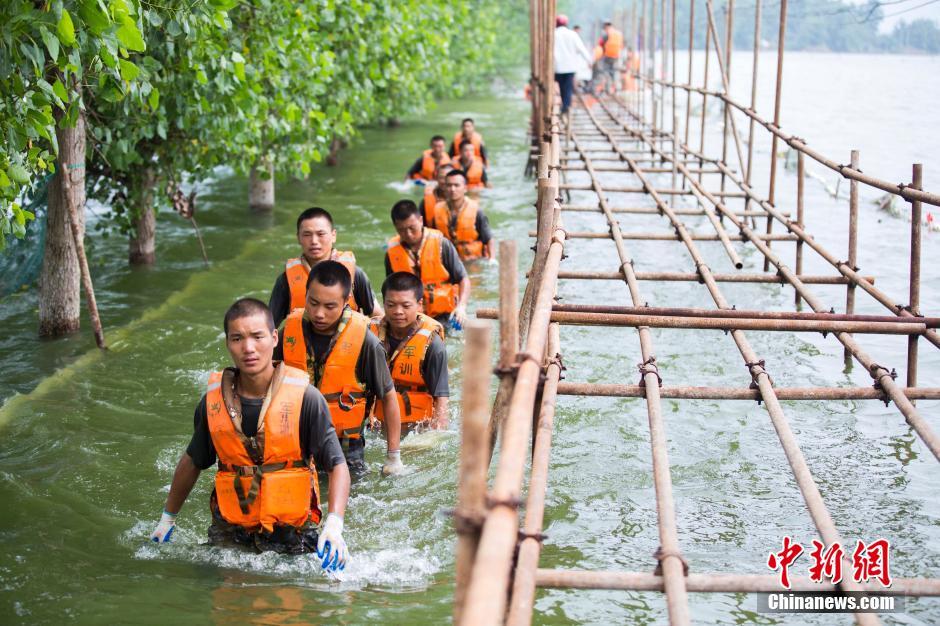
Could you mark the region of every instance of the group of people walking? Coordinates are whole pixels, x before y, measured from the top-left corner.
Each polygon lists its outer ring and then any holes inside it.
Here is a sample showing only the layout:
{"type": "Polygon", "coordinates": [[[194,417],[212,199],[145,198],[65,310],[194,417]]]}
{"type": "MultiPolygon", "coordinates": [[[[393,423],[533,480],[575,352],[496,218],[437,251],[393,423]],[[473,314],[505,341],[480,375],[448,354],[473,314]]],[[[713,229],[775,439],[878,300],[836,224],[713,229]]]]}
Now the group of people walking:
{"type": "Polygon", "coordinates": [[[562,102],[562,113],[566,113],[570,107],[577,80],[582,79],[583,90],[593,95],[605,93],[616,93],[618,89],[617,74],[623,72],[623,88],[629,90],[633,88],[633,72],[637,71],[639,58],[632,49],[628,48],[624,60],[624,40],[622,32],[614,27],[609,19],[603,20],[603,33],[594,46],[593,53],[589,53],[580,35],[580,27],[568,28],[568,17],[562,14],[557,16],[553,52],[555,80],[558,84],[562,102]]]}
{"type": "Polygon", "coordinates": [[[161,518],[150,538],[156,542],[170,541],[178,514],[202,471],[218,465],[211,499],[210,543],[247,545],[257,550],[296,554],[315,551],[327,571],[343,570],[349,557],[342,529],[352,476],[367,472],[364,457],[366,429],[384,432],[386,447],[383,475],[396,475],[404,470],[399,448],[403,430],[447,427],[449,392],[445,329],[459,329],[466,319],[471,284],[464,263],[493,256],[490,226],[476,199],[468,197],[469,177],[485,184],[486,149],[471,120],[465,120],[447,153],[438,135],[412,169],[427,182],[421,206],[406,198],[392,205],[389,218],[396,233],[387,244],[381,306],[375,299],[369,277],[356,262],[355,253],[336,249],[337,231],[332,214],[319,206],[304,210],[295,221],[300,255],[287,261],[275,281],[268,303],[245,297],[231,305],[223,318],[223,331],[233,366],[210,375],[206,392],[194,410],[194,433],[176,468],[161,518]],[[322,515],[319,475],[327,476],[328,514],[318,531],[322,515]]]}

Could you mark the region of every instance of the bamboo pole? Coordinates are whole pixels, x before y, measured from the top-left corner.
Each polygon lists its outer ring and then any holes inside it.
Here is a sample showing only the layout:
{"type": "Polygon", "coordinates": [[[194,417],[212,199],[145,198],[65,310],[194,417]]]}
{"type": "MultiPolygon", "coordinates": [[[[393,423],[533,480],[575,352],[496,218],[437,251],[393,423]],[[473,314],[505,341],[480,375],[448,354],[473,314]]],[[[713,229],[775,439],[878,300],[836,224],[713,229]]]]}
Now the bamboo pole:
{"type": "MultiPolygon", "coordinates": [[[[905,335],[922,334],[926,329],[926,324],[906,321],[886,322],[868,322],[786,319],[740,319],[715,317],[709,318],[695,317],[643,315],[632,315],[608,313],[566,312],[551,312],[551,321],[564,325],[606,326],[617,327],[648,327],[680,329],[740,331],[747,330],[774,332],[803,332],[905,335]]],[[[479,319],[497,319],[499,309],[481,308],[476,313],[479,319]]]]}
{"type": "MultiPolygon", "coordinates": [[[[547,482],[557,390],[561,373],[560,361],[552,360],[546,369],[546,380],[535,427],[531,473],[529,485],[523,534],[519,547],[510,606],[507,618],[507,626],[527,626],[531,624],[536,585],[535,574],[541,549],[541,533],[543,526],[547,482]]],[[[559,328],[557,324],[550,324],[547,353],[553,359],[560,350],[559,328]]]]}
{"type": "MultiPolygon", "coordinates": [[[[802,152],[797,152],[797,224],[800,228],[804,228],[804,195],[805,175],[804,156],[802,152]]],[[[797,275],[802,275],[803,269],[803,239],[801,238],[796,242],[795,263],[795,271],[797,275]]],[[[799,292],[795,290],[794,294],[795,304],[798,310],[802,308],[802,301],[800,297],[799,292]]]]}
{"type": "MultiPolygon", "coordinates": [[[[725,65],[722,69],[723,76],[727,77],[724,88],[726,93],[730,96],[733,38],[733,30],[734,0],[727,0],[724,10],[726,14],[725,27],[726,25],[725,38],[725,65]]],[[[727,162],[728,141],[730,109],[726,101],[723,106],[722,149],[722,154],[721,158],[722,162],[727,162]]],[[[723,174],[720,180],[720,188],[722,192],[726,190],[726,182],[723,174]]]]}
{"type": "MultiPolygon", "coordinates": [[[[858,219],[858,181],[851,181],[850,186],[849,213],[848,242],[848,254],[847,263],[852,269],[857,271],[858,219]]],[[[846,314],[854,314],[855,304],[855,284],[851,282],[846,286],[846,314]]],[[[845,370],[850,371],[852,366],[852,356],[847,347],[844,351],[845,370]]],[[[857,169],[859,164],[859,154],[858,150],[852,150],[850,156],[852,169],[857,169]]]]}
{"type": "MultiPolygon", "coordinates": [[[[536,576],[538,586],[544,588],[601,589],[649,591],[663,591],[663,577],[641,572],[591,571],[575,570],[537,569],[536,576]]],[[[687,575],[687,585],[690,592],[713,593],[779,593],[781,589],[777,575],[706,573],[687,575]]],[[[860,590],[870,595],[919,597],[940,595],[940,580],[920,578],[892,578],[891,588],[886,588],[877,582],[859,584],[860,590]]],[[[841,589],[831,584],[813,581],[807,576],[795,576],[790,574],[791,587],[787,592],[839,593],[841,589]]]]}
{"type": "MultiPolygon", "coordinates": [[[[920,314],[921,241],[922,219],[922,203],[914,200],[911,204],[911,232],[909,286],[909,310],[915,316],[920,314]]],[[[906,378],[908,387],[916,387],[918,376],[918,337],[914,336],[908,339],[907,370],[906,378]]],[[[912,186],[916,189],[922,189],[922,164],[914,164],[912,170],[912,186]]]]}
{"type": "MultiPolygon", "coordinates": [[[[712,275],[716,282],[772,284],[789,284],[786,278],[778,274],[723,274],[719,273],[712,275]]],[[[696,273],[670,272],[635,272],[636,278],[641,281],[688,282],[700,282],[701,278],[696,273]]],[[[575,271],[564,271],[559,273],[559,279],[592,280],[623,280],[623,274],[619,272],[575,271]]],[[[848,279],[843,276],[793,275],[803,284],[830,285],[847,285],[848,279]]],[[[864,277],[870,281],[874,281],[874,277],[864,277]]]]}
{"type": "Polygon", "coordinates": [[[519,348],[518,305],[518,279],[517,246],[515,240],[500,240],[499,245],[499,257],[500,269],[499,279],[500,341],[500,365],[507,368],[512,362],[519,348]]]}
{"type": "Polygon", "coordinates": [[[486,477],[489,460],[485,438],[488,418],[491,348],[490,327],[488,323],[469,320],[464,327],[465,346],[463,355],[464,369],[462,397],[462,432],[457,506],[454,515],[457,538],[455,577],[454,622],[459,623],[465,607],[466,593],[480,537],[480,525],[485,514],[486,477]]]}
{"type": "MultiPolygon", "coordinates": [[[[752,110],[756,110],[760,45],[762,0],[755,0],[755,7],[754,36],[752,66],[751,95],[750,106],[752,110]]],[[[745,181],[750,184],[752,177],[754,146],[755,124],[754,119],[749,120],[748,142],[747,163],[745,181]]],[[[745,198],[745,211],[749,208],[750,198],[745,198]]],[[[755,226],[753,219],[752,226],[755,226]]]]}
{"type": "MultiPolygon", "coordinates": [[[[826,388],[826,387],[785,388],[775,387],[778,399],[791,401],[808,400],[872,400],[885,401],[885,396],[883,392],[873,387],[826,388]]],[[[762,399],[759,389],[714,387],[676,386],[662,386],[660,390],[660,397],[670,399],[706,400],[747,400],[758,401],[762,399]]],[[[557,395],[639,398],[645,397],[645,387],[637,385],[563,382],[558,385],[557,395]]],[[[940,388],[917,388],[907,387],[902,390],[907,399],[940,399],[940,388]]]]}
{"type": "MultiPolygon", "coordinates": [[[[86,296],[86,304],[92,326],[96,344],[99,349],[106,350],[107,346],[98,310],[94,288],[86,256],[79,214],[79,209],[75,204],[74,198],[71,192],[71,164],[66,164],[60,171],[59,179],[61,183],[65,200],[74,247],[79,266],[82,286],[86,296]]],[[[84,163],[79,163],[80,167],[84,168],[84,163]]]]}
{"type": "MultiPolygon", "coordinates": [[[[506,595],[518,529],[518,505],[526,459],[525,453],[532,424],[531,414],[541,371],[541,363],[535,362],[534,357],[522,361],[518,368],[511,401],[500,439],[501,453],[493,487],[489,497],[489,511],[485,520],[465,604],[465,610],[459,623],[467,625],[496,624],[502,619],[507,603],[506,595]]],[[[564,232],[558,229],[554,234],[544,270],[526,343],[526,354],[531,355],[541,354],[547,340],[550,312],[556,279],[563,252],[565,239],[564,232]]]]}
{"type": "MultiPolygon", "coordinates": [[[[688,233],[692,240],[699,241],[719,241],[726,245],[726,249],[735,267],[743,267],[743,263],[729,243],[748,241],[743,235],[727,235],[722,228],[723,235],[711,233],[688,233]]],[[[659,233],[653,232],[626,232],[622,234],[624,239],[632,240],[671,241],[681,239],[678,234],[666,232],[659,233]]],[[[610,233],[576,231],[572,231],[568,233],[568,239],[610,239],[610,233]]],[[[756,235],[760,240],[789,241],[798,242],[798,237],[789,234],[775,233],[768,235],[763,233],[756,235]]],[[[537,231],[529,231],[529,237],[537,237],[537,231]]]]}
{"type": "MultiPolygon", "coordinates": [[[[782,85],[787,13],[787,0],[780,0],[780,11],[778,35],[776,79],[773,127],[779,128],[781,111],[782,85]]],[[[769,183],[767,200],[769,204],[775,205],[776,172],[778,141],[777,135],[775,133],[772,138],[769,183]]],[[[766,232],[771,233],[773,221],[769,215],[766,221],[766,232]]],[[[769,262],[765,257],[764,271],[768,270],[769,262]]]]}
{"type": "MultiPolygon", "coordinates": [[[[648,391],[646,401],[650,432],[650,439],[661,557],[660,566],[666,582],[664,586],[670,623],[674,625],[690,623],[689,609],[684,580],[684,565],[679,546],[665,432],[658,390],[660,380],[653,353],[652,338],[648,325],[641,324],[637,326],[641,349],[643,380],[648,391]]],[[[608,209],[605,193],[596,176],[589,155],[581,154],[588,169],[592,187],[598,198],[599,205],[604,212],[617,250],[620,266],[635,306],[639,306],[642,300],[633,268],[633,262],[626,250],[619,224],[608,209]]],[[[595,119],[589,108],[584,108],[588,115],[595,119]]],[[[574,138],[574,147],[579,148],[578,140],[574,138]]],[[[634,161],[629,167],[638,170],[634,161]]]]}

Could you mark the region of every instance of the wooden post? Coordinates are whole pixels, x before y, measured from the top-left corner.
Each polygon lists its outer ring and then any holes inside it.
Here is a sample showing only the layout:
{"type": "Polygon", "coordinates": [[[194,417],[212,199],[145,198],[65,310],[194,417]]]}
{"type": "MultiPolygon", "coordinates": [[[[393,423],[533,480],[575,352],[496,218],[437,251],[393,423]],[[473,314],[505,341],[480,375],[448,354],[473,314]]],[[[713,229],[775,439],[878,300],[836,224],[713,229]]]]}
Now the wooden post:
{"type": "Polygon", "coordinates": [[[462,434],[457,506],[454,515],[456,531],[458,535],[455,573],[456,583],[454,607],[454,624],[459,623],[480,537],[481,524],[485,514],[486,480],[489,457],[486,433],[489,409],[491,340],[489,323],[470,319],[465,325],[464,372],[462,396],[462,434]]]}
{"type": "MultiPolygon", "coordinates": [[[[910,263],[909,302],[910,312],[914,315],[920,315],[919,305],[920,295],[921,251],[922,205],[920,201],[913,201],[911,205],[911,230],[910,263]]],[[[907,373],[907,387],[916,387],[918,375],[918,335],[913,335],[908,338],[907,373]]],[[[922,164],[913,164],[912,187],[918,190],[922,189],[922,164]]]]}
{"type": "MultiPolygon", "coordinates": [[[[777,63],[774,114],[773,125],[778,128],[780,123],[782,88],[783,67],[785,43],[787,12],[787,0],[781,0],[778,35],[777,63]]],[[[770,205],[774,205],[775,201],[776,171],[778,140],[778,136],[774,133],[772,137],[770,171],[768,194],[767,200],[770,205]]],[[[766,232],[771,234],[773,225],[773,216],[767,215],[766,232]]],[[[769,259],[765,257],[763,271],[769,271],[769,259]]]]}
{"type": "MultiPolygon", "coordinates": [[[[848,255],[847,264],[853,271],[857,270],[858,207],[858,182],[851,179],[850,184],[849,217],[848,240],[848,255]]],[[[855,302],[855,292],[856,286],[854,282],[849,282],[847,286],[846,303],[846,314],[854,314],[855,302]]],[[[859,154],[858,150],[852,150],[850,158],[850,167],[857,171],[859,164],[859,154]]],[[[847,347],[844,351],[845,367],[847,371],[851,370],[853,361],[851,353],[847,347]]]]}
{"type": "Polygon", "coordinates": [[[499,282],[500,298],[499,302],[500,314],[500,367],[507,367],[511,365],[519,348],[518,305],[517,243],[513,240],[500,240],[499,245],[499,263],[500,267],[499,282]]]}
{"type": "MultiPolygon", "coordinates": [[[[797,163],[797,223],[801,230],[804,226],[804,188],[805,180],[804,157],[802,152],[798,152],[797,163]]],[[[796,249],[795,270],[797,275],[801,275],[803,270],[803,240],[799,239],[796,244],[796,249]]],[[[802,306],[802,300],[798,290],[795,290],[795,305],[799,311],[802,306]]]]}

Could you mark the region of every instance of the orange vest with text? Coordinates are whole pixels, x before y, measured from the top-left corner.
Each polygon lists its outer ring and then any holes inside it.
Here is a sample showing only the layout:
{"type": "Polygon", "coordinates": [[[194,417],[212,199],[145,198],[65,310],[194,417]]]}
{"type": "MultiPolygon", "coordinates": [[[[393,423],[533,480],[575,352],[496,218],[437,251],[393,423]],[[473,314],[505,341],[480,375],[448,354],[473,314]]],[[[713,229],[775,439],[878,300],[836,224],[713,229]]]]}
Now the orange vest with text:
{"type": "MultiPolygon", "coordinates": [[[[287,260],[285,271],[290,291],[290,309],[304,308],[306,300],[306,287],[309,271],[300,257],[287,260]]],[[[350,273],[351,280],[355,281],[356,259],[352,251],[334,251],[330,258],[344,265],[350,273]]],[[[352,289],[347,303],[353,311],[358,311],[359,307],[355,300],[352,289]]]]}
{"type": "Polygon", "coordinates": [[[435,193],[436,185],[425,185],[423,197],[423,212],[424,222],[426,225],[430,225],[434,218],[434,210],[436,205],[439,200],[435,193]]]}
{"type": "Polygon", "coordinates": [[[476,229],[476,219],[479,209],[477,202],[465,197],[464,205],[458,212],[455,231],[451,233],[450,224],[450,211],[446,201],[438,202],[435,208],[434,228],[441,231],[447,238],[453,242],[462,260],[473,260],[483,257],[483,244],[479,239],[479,234],[476,229]]]}
{"type": "Polygon", "coordinates": [[[429,148],[423,151],[422,164],[422,168],[420,172],[412,175],[413,179],[418,180],[422,179],[427,181],[434,180],[436,172],[438,166],[450,163],[450,158],[446,153],[442,153],[440,161],[435,161],[429,148]]]}
{"type": "MultiPolygon", "coordinates": [[[[419,314],[417,322],[419,327],[410,337],[400,343],[398,347],[393,353],[388,355],[388,365],[397,393],[402,424],[423,422],[433,417],[433,398],[429,392],[421,371],[428,347],[432,340],[433,334],[437,333],[443,341],[444,333],[442,325],[427,315],[419,314]]],[[[377,319],[370,321],[369,329],[383,342],[388,331],[387,326],[377,319]]],[[[381,402],[376,405],[376,416],[384,422],[384,410],[381,402]]]]}
{"type": "Polygon", "coordinates": [[[387,253],[392,272],[407,272],[417,275],[421,280],[424,287],[423,301],[425,314],[432,317],[449,314],[456,308],[459,295],[459,285],[449,282],[450,274],[444,266],[442,260],[442,249],[444,237],[440,231],[432,228],[425,228],[423,241],[418,256],[417,266],[411,254],[400,242],[400,236],[395,236],[389,240],[387,253]]]}
{"type": "MultiPolygon", "coordinates": [[[[478,132],[474,131],[470,139],[474,147],[474,156],[477,158],[482,160],[482,152],[481,147],[483,143],[482,137],[478,132]]],[[[455,135],[453,141],[453,157],[459,157],[460,151],[460,145],[465,139],[462,131],[458,131],[455,135]]]]}
{"type": "Polygon", "coordinates": [[[271,532],[275,524],[297,527],[320,521],[319,497],[317,475],[312,459],[309,465],[304,462],[300,446],[300,417],[304,393],[309,383],[304,371],[284,366],[282,379],[270,398],[267,409],[259,419],[258,432],[255,439],[263,450],[263,458],[253,459],[246,448],[248,438],[237,429],[225,406],[221,386],[223,372],[214,372],[210,376],[206,402],[208,429],[218,457],[218,471],[215,478],[215,491],[219,511],[226,522],[254,531],[262,529],[271,532]]]}
{"type": "Polygon", "coordinates": [[[323,366],[323,372],[317,385],[316,372],[310,370],[307,348],[302,326],[304,310],[294,310],[287,318],[284,325],[283,355],[285,364],[306,371],[310,381],[315,384],[327,401],[334,427],[339,438],[358,439],[361,435],[362,427],[367,413],[368,403],[363,384],[356,378],[356,367],[368,327],[369,319],[356,312],[343,313],[348,318],[323,366]]]}
{"type": "Polygon", "coordinates": [[[604,45],[604,56],[615,59],[619,57],[623,47],[623,37],[621,32],[615,28],[611,27],[608,33],[606,42],[604,45]]]}
{"type": "Polygon", "coordinates": [[[479,161],[476,157],[469,168],[463,170],[467,181],[467,188],[472,190],[475,189],[481,189],[485,187],[482,179],[484,170],[484,168],[480,160],[479,161]]]}

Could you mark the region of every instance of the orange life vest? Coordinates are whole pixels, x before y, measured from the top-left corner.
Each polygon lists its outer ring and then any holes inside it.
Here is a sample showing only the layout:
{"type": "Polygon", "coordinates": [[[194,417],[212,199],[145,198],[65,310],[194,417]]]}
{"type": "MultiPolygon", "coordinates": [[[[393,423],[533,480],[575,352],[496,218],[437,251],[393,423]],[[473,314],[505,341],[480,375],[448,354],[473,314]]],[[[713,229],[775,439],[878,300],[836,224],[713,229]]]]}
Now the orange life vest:
{"type": "MultiPolygon", "coordinates": [[[[484,171],[484,168],[480,160],[475,158],[468,169],[463,169],[467,182],[467,189],[481,189],[485,187],[482,179],[484,171]]],[[[460,165],[459,160],[456,164],[460,165]]]]}
{"type": "Polygon", "coordinates": [[[479,208],[477,202],[469,198],[465,198],[463,207],[459,210],[456,222],[455,232],[450,231],[450,211],[446,201],[437,202],[435,210],[434,228],[441,231],[447,238],[453,242],[462,260],[473,260],[483,257],[483,244],[479,239],[479,234],[476,229],[475,223],[479,208]]]}
{"type": "Polygon", "coordinates": [[[450,163],[450,158],[446,153],[442,153],[440,161],[435,161],[429,148],[423,151],[422,164],[422,168],[420,172],[412,175],[412,179],[418,180],[422,179],[427,181],[434,180],[437,166],[450,163]]]}
{"type": "Polygon", "coordinates": [[[316,371],[309,358],[302,325],[304,310],[293,310],[286,320],[284,327],[283,354],[285,364],[306,371],[311,382],[316,385],[327,401],[333,424],[339,438],[359,439],[366,415],[368,402],[363,385],[356,377],[356,365],[363,347],[369,319],[355,311],[344,311],[333,347],[326,359],[322,373],[316,371]]]}
{"type": "MultiPolygon", "coordinates": [[[[478,133],[474,131],[470,139],[474,147],[474,156],[477,158],[482,160],[482,152],[481,148],[483,144],[482,136],[478,133]]],[[[465,139],[462,130],[456,133],[453,140],[453,152],[452,156],[456,158],[460,156],[460,145],[465,139]]]]}
{"type": "Polygon", "coordinates": [[[387,253],[392,272],[407,272],[417,275],[421,280],[424,287],[424,313],[432,317],[452,313],[456,307],[459,295],[459,285],[449,283],[450,275],[442,261],[442,249],[444,237],[440,231],[432,228],[425,228],[423,241],[418,255],[417,266],[411,254],[400,242],[400,236],[395,236],[389,240],[387,253]]]}
{"type": "Polygon", "coordinates": [[[614,28],[612,26],[607,34],[607,40],[604,45],[604,56],[615,59],[619,57],[623,47],[623,37],[621,32],[614,28]]]}
{"type": "Polygon", "coordinates": [[[251,441],[237,428],[225,405],[221,388],[223,372],[215,372],[210,375],[206,403],[208,429],[218,457],[218,471],[215,478],[215,490],[219,511],[226,521],[253,531],[262,529],[271,532],[275,523],[299,528],[308,522],[319,523],[320,515],[317,473],[312,458],[309,465],[304,462],[300,446],[300,419],[303,397],[309,383],[304,371],[281,365],[276,372],[265,412],[259,419],[257,436],[251,441]],[[253,443],[260,445],[263,457],[253,459],[245,445],[253,443]]]}
{"type": "Polygon", "coordinates": [[[604,54],[604,50],[602,46],[598,45],[593,48],[593,59],[596,63],[604,54]]]}
{"type": "Polygon", "coordinates": [[[428,185],[424,187],[423,204],[423,211],[424,223],[429,226],[433,220],[434,213],[434,209],[438,201],[435,191],[436,189],[436,185],[428,185]]]}
{"type": "MultiPolygon", "coordinates": [[[[422,422],[433,417],[433,398],[428,391],[426,382],[421,372],[423,362],[434,333],[444,339],[444,330],[441,324],[427,315],[419,314],[417,322],[419,327],[410,337],[400,343],[397,349],[387,357],[390,371],[397,392],[401,419],[401,424],[422,422]]],[[[374,318],[369,324],[369,328],[381,341],[385,341],[388,330],[386,323],[374,318]]],[[[384,422],[384,411],[382,403],[376,405],[376,416],[384,422]]]]}
{"type": "MultiPolygon", "coordinates": [[[[285,271],[290,291],[290,309],[304,308],[306,300],[306,285],[310,270],[303,258],[294,258],[287,261],[285,271]]],[[[356,270],[356,259],[353,251],[338,251],[334,250],[330,259],[339,262],[345,266],[349,272],[354,285],[356,270]]],[[[358,311],[359,307],[354,297],[352,288],[347,302],[352,311],[358,311]]]]}

